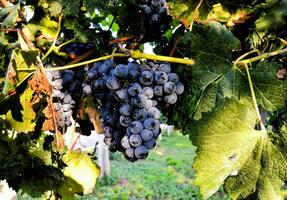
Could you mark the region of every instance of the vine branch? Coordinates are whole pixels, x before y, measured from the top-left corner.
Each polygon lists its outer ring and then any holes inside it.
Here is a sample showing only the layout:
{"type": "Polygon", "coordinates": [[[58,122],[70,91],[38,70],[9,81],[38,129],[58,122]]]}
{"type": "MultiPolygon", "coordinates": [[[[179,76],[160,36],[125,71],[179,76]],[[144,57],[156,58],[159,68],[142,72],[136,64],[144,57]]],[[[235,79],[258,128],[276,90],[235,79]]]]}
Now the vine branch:
{"type": "MultiPolygon", "coordinates": [[[[47,71],[64,70],[74,68],[85,65],[104,60],[116,57],[131,57],[135,59],[139,59],[141,58],[154,60],[161,61],[177,63],[191,65],[195,64],[195,61],[192,59],[186,59],[173,57],[156,55],[149,54],[145,54],[138,51],[129,51],[129,55],[121,53],[115,53],[105,56],[86,61],[74,64],[63,66],[51,68],[46,68],[47,71]]],[[[32,71],[36,70],[36,68],[20,68],[16,71],[32,71]]]]}
{"type": "Polygon", "coordinates": [[[46,53],[43,58],[43,60],[45,60],[53,50],[55,48],[57,40],[59,36],[61,28],[62,15],[60,15],[59,18],[59,23],[58,21],[59,27],[56,34],[53,42],[49,49],[46,53]]]}
{"type": "Polygon", "coordinates": [[[258,106],[256,97],[252,81],[251,76],[249,70],[249,68],[247,64],[242,65],[244,66],[247,74],[250,90],[253,102],[257,115],[257,116],[261,130],[267,131],[266,130],[266,129],[262,120],[262,119],[258,106]]]}

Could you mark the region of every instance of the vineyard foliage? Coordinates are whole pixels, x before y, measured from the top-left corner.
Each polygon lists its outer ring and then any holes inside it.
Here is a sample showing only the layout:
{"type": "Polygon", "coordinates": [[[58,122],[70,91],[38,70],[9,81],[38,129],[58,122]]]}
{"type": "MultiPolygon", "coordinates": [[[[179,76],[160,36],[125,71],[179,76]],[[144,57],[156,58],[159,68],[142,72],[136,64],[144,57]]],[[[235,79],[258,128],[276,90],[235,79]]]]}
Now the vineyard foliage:
{"type": "MultiPolygon", "coordinates": [[[[210,198],[222,185],[231,199],[283,199],[287,197],[287,40],[287,0],[234,1],[213,1],[171,0],[164,1],[116,0],[76,0],[72,1],[56,0],[0,0],[0,6],[0,115],[0,180],[6,179],[19,195],[26,193],[34,197],[44,196],[59,199],[73,199],[75,194],[86,194],[92,192],[100,173],[99,168],[87,154],[66,146],[63,137],[65,130],[60,129],[57,122],[58,116],[52,97],[54,87],[49,80],[49,73],[56,69],[61,70],[78,70],[75,76],[85,68],[91,68],[96,61],[103,61],[110,57],[117,63],[126,63],[132,58],[144,63],[164,61],[172,63],[172,71],[176,72],[185,88],[184,93],[179,96],[176,104],[161,109],[162,114],[184,134],[188,134],[192,144],[197,147],[197,155],[193,167],[196,173],[195,185],[199,186],[203,199],[210,198]],[[69,50],[69,44],[81,44],[88,49],[74,53],[69,50]],[[143,6],[144,2],[154,5],[162,4],[159,12],[151,16],[146,13],[155,12],[156,8],[143,6]],[[147,45],[152,49],[155,55],[145,54],[147,45]]],[[[100,105],[78,91],[72,92],[71,96],[78,94],[79,101],[73,107],[73,118],[84,128],[90,127],[102,132],[98,111],[100,105]]]]}

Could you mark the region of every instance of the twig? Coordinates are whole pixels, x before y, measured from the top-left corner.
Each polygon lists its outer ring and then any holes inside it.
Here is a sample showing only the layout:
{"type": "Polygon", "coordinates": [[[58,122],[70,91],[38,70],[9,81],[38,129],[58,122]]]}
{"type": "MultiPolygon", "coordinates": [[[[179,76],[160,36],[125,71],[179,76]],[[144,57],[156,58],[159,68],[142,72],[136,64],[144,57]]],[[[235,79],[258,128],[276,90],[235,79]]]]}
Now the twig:
{"type": "Polygon", "coordinates": [[[195,16],[203,2],[203,0],[199,0],[199,2],[196,7],[194,11],[193,12],[193,17],[192,21],[190,25],[189,31],[192,31],[193,24],[194,22],[195,16]]]}
{"type": "Polygon", "coordinates": [[[169,56],[173,56],[174,53],[178,44],[180,41],[180,37],[177,37],[175,41],[172,49],[169,55],[169,56]]]}
{"type": "Polygon", "coordinates": [[[92,49],[82,55],[80,56],[68,63],[68,65],[78,63],[90,56],[94,53],[95,49],[92,49]]]}
{"type": "Polygon", "coordinates": [[[6,29],[0,29],[0,32],[17,32],[19,30],[17,29],[8,28],[6,29]]]}
{"type": "Polygon", "coordinates": [[[248,64],[256,61],[260,61],[259,60],[271,57],[287,52],[287,48],[285,48],[283,49],[278,50],[271,52],[262,54],[258,56],[248,59],[246,59],[239,62],[242,63],[248,64]]]}
{"type": "Polygon", "coordinates": [[[29,39],[25,34],[22,29],[18,29],[18,32],[20,35],[22,37],[29,48],[33,49],[37,48],[35,46],[29,39]]]}
{"type": "Polygon", "coordinates": [[[257,115],[258,120],[260,125],[261,130],[267,131],[266,130],[266,129],[262,120],[262,119],[258,106],[256,97],[253,86],[252,80],[250,75],[249,68],[247,64],[243,63],[244,67],[245,67],[248,79],[250,90],[253,102],[257,115]]]}
{"type": "Polygon", "coordinates": [[[74,150],[74,148],[76,145],[80,138],[81,134],[78,133],[78,134],[76,138],[73,142],[70,148],[70,150],[74,150]]]}
{"type": "Polygon", "coordinates": [[[44,61],[53,50],[55,46],[60,33],[61,27],[62,15],[60,15],[59,18],[59,23],[58,21],[59,27],[56,34],[53,42],[46,54],[44,55],[43,59],[44,61]]]}
{"type": "Polygon", "coordinates": [[[124,42],[128,40],[134,39],[136,37],[134,36],[126,36],[128,37],[123,37],[115,39],[109,42],[110,45],[113,44],[124,42]]]}

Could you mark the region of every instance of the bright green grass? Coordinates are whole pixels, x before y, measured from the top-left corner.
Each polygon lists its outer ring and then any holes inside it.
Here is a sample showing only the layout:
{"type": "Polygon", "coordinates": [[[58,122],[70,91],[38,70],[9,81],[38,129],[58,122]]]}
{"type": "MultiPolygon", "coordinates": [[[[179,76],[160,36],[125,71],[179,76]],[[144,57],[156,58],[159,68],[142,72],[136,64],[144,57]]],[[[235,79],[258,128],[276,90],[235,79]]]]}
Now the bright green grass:
{"type": "MultiPolygon", "coordinates": [[[[195,155],[195,149],[191,144],[187,136],[183,136],[179,134],[174,134],[168,137],[163,137],[156,148],[151,151],[147,159],[133,163],[127,162],[122,155],[118,153],[112,154],[111,163],[111,175],[103,180],[98,181],[96,189],[92,195],[76,198],[79,200],[105,200],[143,200],[141,199],[178,200],[180,199],[185,200],[201,199],[199,192],[199,189],[193,186],[194,176],[194,172],[191,166],[195,155]]],[[[228,198],[221,192],[217,192],[211,199],[217,200],[226,199],[228,198]]]]}

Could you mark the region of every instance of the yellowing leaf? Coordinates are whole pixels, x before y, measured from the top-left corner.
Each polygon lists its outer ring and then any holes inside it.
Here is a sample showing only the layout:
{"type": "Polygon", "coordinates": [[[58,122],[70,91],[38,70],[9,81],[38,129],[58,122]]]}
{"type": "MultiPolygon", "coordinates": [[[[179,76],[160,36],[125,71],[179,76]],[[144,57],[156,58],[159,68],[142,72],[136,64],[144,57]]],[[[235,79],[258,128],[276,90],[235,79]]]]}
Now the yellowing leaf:
{"type": "Polygon", "coordinates": [[[26,132],[33,131],[36,124],[35,123],[35,119],[36,115],[30,103],[33,94],[33,90],[29,88],[27,88],[24,93],[20,96],[19,102],[16,102],[14,106],[7,114],[6,116],[6,120],[10,125],[13,130],[20,132],[26,132]],[[20,103],[19,106],[21,107],[18,107],[18,103],[20,103]],[[18,115],[18,117],[14,116],[18,115]]]}
{"type": "Polygon", "coordinates": [[[254,129],[256,122],[256,113],[251,103],[246,100],[239,102],[236,100],[228,100],[212,112],[205,115],[203,119],[199,120],[191,129],[190,137],[192,142],[197,148],[197,156],[194,163],[194,167],[196,171],[196,177],[195,184],[199,186],[204,198],[207,198],[217,191],[222,184],[227,180],[225,187],[232,199],[244,199],[251,195],[256,199],[268,200],[271,199],[283,199],[283,184],[287,177],[287,172],[286,147],[286,141],[284,142],[285,146],[279,146],[278,143],[285,137],[275,138],[270,138],[265,131],[259,131],[254,129]]]}
{"type": "Polygon", "coordinates": [[[94,164],[89,156],[83,153],[76,151],[69,150],[66,154],[65,154],[63,159],[67,166],[67,167],[64,168],[64,175],[69,178],[70,178],[78,184],[82,186],[82,191],[86,194],[91,192],[95,185],[100,173],[100,170],[96,164],[94,164]]]}

